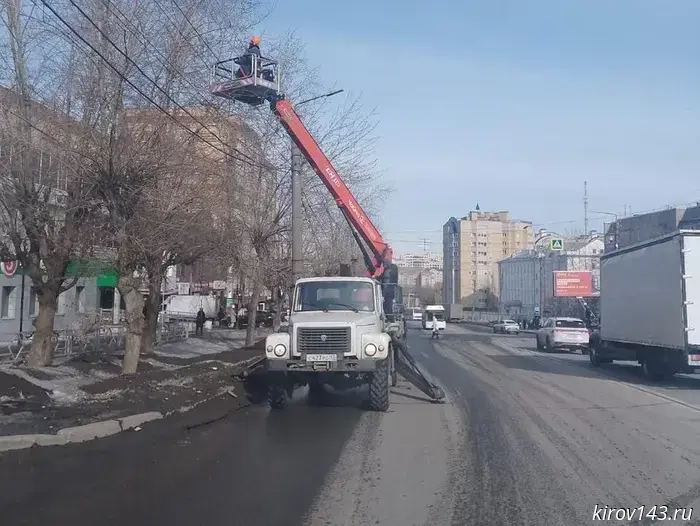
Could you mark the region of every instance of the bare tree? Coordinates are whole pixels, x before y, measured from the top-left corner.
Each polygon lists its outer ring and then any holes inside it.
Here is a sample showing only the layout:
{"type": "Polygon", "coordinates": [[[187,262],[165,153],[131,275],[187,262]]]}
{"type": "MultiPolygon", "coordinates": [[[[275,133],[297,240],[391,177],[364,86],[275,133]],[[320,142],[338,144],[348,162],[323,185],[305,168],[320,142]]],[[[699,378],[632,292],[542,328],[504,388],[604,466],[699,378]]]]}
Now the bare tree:
{"type": "Polygon", "coordinates": [[[67,46],[61,35],[52,34],[34,16],[34,4],[26,5],[18,0],[4,2],[4,10],[0,10],[1,19],[5,30],[2,35],[4,45],[11,50],[11,59],[2,63],[0,75],[11,87],[0,90],[0,146],[2,158],[0,165],[0,218],[3,235],[0,251],[1,259],[18,261],[37,292],[39,307],[34,338],[27,361],[30,366],[49,365],[53,353],[52,336],[58,296],[76,284],[77,277],[67,277],[67,270],[72,259],[83,257],[91,250],[91,239],[86,231],[89,208],[89,187],[80,168],[81,156],[72,148],[85,130],[51,104],[40,100],[46,92],[47,81],[44,74],[60,66],[60,50],[67,46]],[[48,47],[54,49],[53,64],[48,59],[48,47]]]}

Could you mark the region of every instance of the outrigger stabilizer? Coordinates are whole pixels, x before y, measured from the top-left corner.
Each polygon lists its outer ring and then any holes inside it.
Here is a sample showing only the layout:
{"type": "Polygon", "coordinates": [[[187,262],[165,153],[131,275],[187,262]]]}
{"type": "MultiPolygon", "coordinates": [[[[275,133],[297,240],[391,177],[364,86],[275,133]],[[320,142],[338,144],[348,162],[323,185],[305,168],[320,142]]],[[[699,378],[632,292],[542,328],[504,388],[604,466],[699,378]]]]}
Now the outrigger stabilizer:
{"type": "MultiPolygon", "coordinates": [[[[290,100],[286,99],[281,89],[281,72],[277,61],[261,57],[254,61],[247,56],[216,62],[212,68],[210,92],[214,95],[253,106],[269,102],[271,109],[305,158],[329,191],[349,224],[354,237],[363,254],[368,275],[380,281],[384,298],[384,312],[388,321],[403,322],[394,311],[394,303],[398,287],[398,267],[392,263],[393,251],[364,211],[300,118],[290,100]],[[241,74],[240,64],[252,63],[252,73],[248,75],[241,74]]],[[[436,402],[444,401],[444,391],[425,377],[399,336],[392,333],[395,371],[436,402]]],[[[238,376],[243,379],[250,393],[265,392],[266,382],[267,361],[264,357],[249,363],[238,376]]]]}

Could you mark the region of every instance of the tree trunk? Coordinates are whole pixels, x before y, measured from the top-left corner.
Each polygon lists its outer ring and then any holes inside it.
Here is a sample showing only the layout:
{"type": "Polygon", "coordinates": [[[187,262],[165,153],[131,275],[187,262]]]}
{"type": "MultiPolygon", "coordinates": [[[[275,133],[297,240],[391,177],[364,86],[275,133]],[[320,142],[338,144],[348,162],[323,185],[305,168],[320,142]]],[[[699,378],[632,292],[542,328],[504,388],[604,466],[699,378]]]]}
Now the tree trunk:
{"type": "Polygon", "coordinates": [[[122,374],[134,374],[137,370],[142,339],[144,328],[144,300],[143,296],[138,289],[140,283],[137,278],[132,277],[131,273],[124,272],[120,272],[120,277],[118,283],[118,288],[121,295],[124,299],[126,308],[126,328],[127,328],[125,353],[122,370],[122,374]]]}
{"type": "Polygon", "coordinates": [[[251,296],[248,305],[248,324],[246,332],[246,346],[249,346],[253,344],[256,331],[256,321],[257,305],[260,293],[260,280],[256,275],[252,281],[252,287],[251,296]]]}
{"type": "Polygon", "coordinates": [[[159,269],[149,272],[149,294],[145,301],[145,327],[142,338],[141,345],[141,354],[152,354],[157,340],[158,321],[158,317],[160,309],[162,274],[159,269]]]}
{"type": "Polygon", "coordinates": [[[57,295],[49,291],[43,291],[39,296],[39,309],[36,324],[36,328],[33,339],[30,352],[27,356],[27,363],[29,367],[42,367],[50,365],[52,361],[54,352],[54,340],[53,336],[54,328],[54,321],[57,308],[57,295]]]}

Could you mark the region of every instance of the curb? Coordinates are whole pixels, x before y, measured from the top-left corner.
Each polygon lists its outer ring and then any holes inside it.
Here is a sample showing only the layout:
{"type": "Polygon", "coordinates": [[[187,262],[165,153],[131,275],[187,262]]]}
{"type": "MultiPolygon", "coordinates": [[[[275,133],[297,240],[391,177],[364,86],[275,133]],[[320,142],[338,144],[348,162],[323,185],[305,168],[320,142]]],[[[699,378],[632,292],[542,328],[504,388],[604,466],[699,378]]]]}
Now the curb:
{"type": "Polygon", "coordinates": [[[145,423],[163,418],[163,414],[159,412],[148,412],[129,416],[118,419],[106,420],[75,427],[64,428],[58,431],[56,435],[46,434],[14,435],[0,437],[0,452],[29,448],[35,446],[50,446],[84,442],[116,434],[139,426],[145,423]]]}

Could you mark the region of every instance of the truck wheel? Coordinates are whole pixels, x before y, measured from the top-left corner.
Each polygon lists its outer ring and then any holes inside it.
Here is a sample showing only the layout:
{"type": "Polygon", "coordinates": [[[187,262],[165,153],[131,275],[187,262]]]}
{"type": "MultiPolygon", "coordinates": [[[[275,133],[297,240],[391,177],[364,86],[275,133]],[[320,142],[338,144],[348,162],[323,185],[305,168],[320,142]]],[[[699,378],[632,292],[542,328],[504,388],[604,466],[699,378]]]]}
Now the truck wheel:
{"type": "Polygon", "coordinates": [[[664,371],[661,365],[654,360],[648,358],[643,361],[642,366],[642,370],[644,377],[648,380],[653,381],[657,381],[663,379],[664,375],[664,371]]]}
{"type": "Polygon", "coordinates": [[[590,362],[593,367],[599,367],[602,363],[598,353],[595,345],[591,345],[589,352],[589,358],[590,362]]]}
{"type": "Polygon", "coordinates": [[[390,384],[390,368],[389,359],[378,361],[376,369],[372,374],[369,384],[369,406],[372,411],[379,411],[383,412],[388,410],[389,406],[390,384]]]}
{"type": "Polygon", "coordinates": [[[275,410],[282,409],[286,408],[288,399],[286,390],[283,386],[272,384],[268,388],[268,401],[271,408],[275,410]]]}

